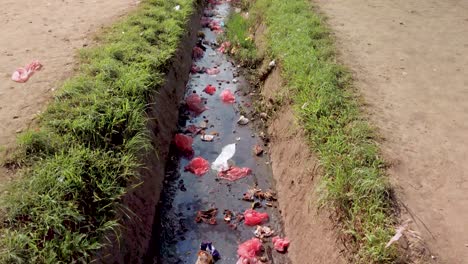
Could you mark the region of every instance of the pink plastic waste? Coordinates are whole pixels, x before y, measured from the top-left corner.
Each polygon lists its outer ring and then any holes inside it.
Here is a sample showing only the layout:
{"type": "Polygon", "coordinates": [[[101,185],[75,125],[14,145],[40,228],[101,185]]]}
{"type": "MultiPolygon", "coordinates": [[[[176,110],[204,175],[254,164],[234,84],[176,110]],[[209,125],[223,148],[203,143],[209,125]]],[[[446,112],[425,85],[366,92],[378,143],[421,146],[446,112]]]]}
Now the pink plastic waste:
{"type": "Polygon", "coordinates": [[[34,73],[34,72],[38,71],[42,68],[42,64],[38,61],[36,60],[27,65],[23,68],[18,68],[12,75],[11,79],[16,82],[20,83],[24,83],[28,81],[28,80],[34,73]]]}
{"type": "Polygon", "coordinates": [[[192,55],[193,59],[201,59],[199,58],[203,57],[204,52],[201,48],[196,46],[197,47],[194,47],[192,51],[192,55]]]}
{"type": "Polygon", "coordinates": [[[231,104],[235,102],[235,97],[233,93],[229,90],[225,90],[220,94],[221,100],[225,103],[231,103],[231,104]]]}
{"type": "Polygon", "coordinates": [[[215,87],[211,85],[207,85],[203,91],[208,94],[211,95],[213,95],[216,91],[216,87],[215,87]]]}
{"type": "Polygon", "coordinates": [[[210,165],[209,162],[201,157],[197,157],[193,159],[190,162],[184,169],[193,173],[196,175],[201,176],[207,173],[210,165]]]}
{"type": "Polygon", "coordinates": [[[188,109],[198,115],[205,111],[207,109],[203,103],[201,97],[197,94],[191,94],[185,99],[188,109]]]}
{"type": "Polygon", "coordinates": [[[193,153],[193,149],[192,146],[193,142],[193,138],[183,134],[178,133],[178,134],[175,135],[174,142],[177,147],[180,151],[185,153],[188,154],[193,153]]]}
{"type": "Polygon", "coordinates": [[[245,225],[250,226],[254,226],[259,225],[268,220],[269,217],[267,213],[261,213],[252,209],[247,209],[244,213],[245,225]]]}
{"type": "Polygon", "coordinates": [[[210,19],[212,18],[206,17],[205,16],[201,18],[201,26],[204,27],[209,27],[210,23],[214,20],[210,19]]]}
{"type": "Polygon", "coordinates": [[[286,238],[283,239],[278,236],[274,236],[276,237],[273,237],[272,241],[274,245],[275,250],[276,250],[279,252],[284,253],[286,252],[288,247],[289,247],[290,241],[286,238]]]}
{"type": "Polygon", "coordinates": [[[207,68],[206,73],[210,75],[215,75],[220,73],[220,70],[217,68],[210,68],[212,69],[208,69],[207,68]]]}
{"type": "Polygon", "coordinates": [[[239,179],[243,178],[251,174],[252,170],[249,168],[230,167],[229,169],[224,171],[220,171],[218,174],[218,177],[231,181],[235,181],[239,179]]]}
{"type": "MultiPolygon", "coordinates": [[[[261,241],[260,240],[256,238],[252,238],[252,239],[246,241],[238,246],[238,250],[237,253],[239,257],[249,261],[257,261],[256,257],[259,252],[260,252],[262,245],[261,241]]],[[[255,262],[241,262],[244,263],[257,263],[255,262]]]]}
{"type": "Polygon", "coordinates": [[[231,44],[230,42],[223,42],[217,50],[217,51],[222,53],[226,53],[226,51],[230,48],[231,44]]]}

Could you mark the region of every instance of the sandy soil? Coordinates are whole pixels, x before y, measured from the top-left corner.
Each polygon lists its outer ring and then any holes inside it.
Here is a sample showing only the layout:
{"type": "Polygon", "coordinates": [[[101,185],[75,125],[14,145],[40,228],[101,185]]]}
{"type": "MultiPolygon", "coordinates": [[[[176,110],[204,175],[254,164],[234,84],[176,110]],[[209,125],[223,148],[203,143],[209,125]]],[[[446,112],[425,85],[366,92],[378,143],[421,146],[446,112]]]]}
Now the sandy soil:
{"type": "Polygon", "coordinates": [[[371,118],[379,128],[385,138],[382,143],[384,154],[392,165],[389,172],[399,200],[409,208],[409,213],[416,221],[418,229],[422,234],[437,262],[455,264],[468,263],[468,161],[468,74],[468,0],[437,1],[433,0],[345,0],[316,0],[321,10],[330,18],[329,22],[336,33],[342,58],[349,66],[357,79],[355,84],[363,93],[371,118]]]}
{"type": "MultiPolygon", "coordinates": [[[[137,4],[137,0],[34,0],[0,0],[0,24],[0,78],[0,149],[10,146],[15,142],[16,134],[26,128],[31,122],[36,114],[43,109],[46,103],[63,80],[73,72],[76,49],[92,43],[92,34],[102,26],[111,22],[137,4]],[[44,65],[44,69],[35,74],[27,83],[21,84],[11,81],[11,75],[18,67],[22,67],[36,58],[44,65]]],[[[0,170],[0,180],[4,174],[0,170]]]]}

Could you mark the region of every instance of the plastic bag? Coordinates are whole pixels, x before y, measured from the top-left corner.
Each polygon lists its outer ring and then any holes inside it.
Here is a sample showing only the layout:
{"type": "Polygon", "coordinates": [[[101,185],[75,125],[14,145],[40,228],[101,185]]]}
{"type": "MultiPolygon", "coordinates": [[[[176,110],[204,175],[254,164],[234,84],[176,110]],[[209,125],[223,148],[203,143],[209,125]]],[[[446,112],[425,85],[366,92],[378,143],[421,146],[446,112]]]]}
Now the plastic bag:
{"type": "Polygon", "coordinates": [[[204,51],[199,47],[197,46],[193,48],[192,54],[192,58],[195,59],[199,59],[203,57],[204,51]]]}
{"type": "Polygon", "coordinates": [[[229,169],[228,160],[232,158],[234,156],[236,149],[236,145],[234,144],[231,144],[224,146],[220,154],[212,164],[211,168],[219,172],[222,171],[229,169]]]}
{"type": "Polygon", "coordinates": [[[179,133],[175,135],[174,142],[176,146],[180,151],[186,153],[184,154],[189,154],[193,153],[193,149],[192,146],[193,142],[193,138],[190,137],[179,133]]]}
{"type": "Polygon", "coordinates": [[[269,217],[267,213],[261,213],[256,211],[252,209],[247,209],[244,213],[245,225],[250,226],[254,226],[259,225],[268,220],[269,217]]]}
{"type": "Polygon", "coordinates": [[[207,173],[209,169],[209,162],[201,157],[197,157],[193,159],[190,162],[184,169],[193,173],[196,175],[201,176],[207,173]]]}
{"type": "Polygon", "coordinates": [[[207,85],[203,91],[208,94],[211,95],[213,95],[216,91],[216,87],[215,87],[211,85],[207,85]]]}
{"type": "Polygon", "coordinates": [[[282,253],[286,252],[288,247],[290,243],[290,241],[286,238],[283,239],[278,236],[274,236],[276,237],[273,237],[272,241],[274,245],[275,250],[282,253]]]}
{"type": "Polygon", "coordinates": [[[240,258],[238,262],[239,263],[256,263],[257,261],[256,255],[260,252],[262,245],[261,241],[260,240],[256,238],[252,238],[252,239],[246,241],[238,246],[237,254],[238,254],[240,258]]]}
{"type": "Polygon", "coordinates": [[[203,103],[201,97],[197,94],[191,94],[185,99],[188,109],[198,115],[205,111],[207,109],[203,103]]]}
{"type": "Polygon", "coordinates": [[[235,181],[239,179],[243,178],[251,174],[252,170],[249,168],[244,168],[234,167],[235,166],[231,167],[227,170],[221,171],[218,173],[218,177],[231,181],[235,181]]]}
{"type": "Polygon", "coordinates": [[[217,51],[222,53],[226,53],[226,51],[230,48],[231,44],[230,42],[223,42],[217,50],[217,51]]]}
{"type": "Polygon", "coordinates": [[[209,69],[206,69],[206,73],[209,75],[215,75],[220,73],[220,70],[217,68],[213,68],[209,69]]]}
{"type": "Polygon", "coordinates": [[[27,65],[23,68],[19,68],[12,74],[11,79],[16,82],[23,83],[27,82],[30,77],[34,74],[34,72],[38,71],[42,68],[42,64],[38,61],[36,60],[27,65]]]}
{"type": "Polygon", "coordinates": [[[235,97],[233,93],[229,90],[225,90],[220,94],[221,100],[225,103],[234,103],[235,101],[235,97]]]}

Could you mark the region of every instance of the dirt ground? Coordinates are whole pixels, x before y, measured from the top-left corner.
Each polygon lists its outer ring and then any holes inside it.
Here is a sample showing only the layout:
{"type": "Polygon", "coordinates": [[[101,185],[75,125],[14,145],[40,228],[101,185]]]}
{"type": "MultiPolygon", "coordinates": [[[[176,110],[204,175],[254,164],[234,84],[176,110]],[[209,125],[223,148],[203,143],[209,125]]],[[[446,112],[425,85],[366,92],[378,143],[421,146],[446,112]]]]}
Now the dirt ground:
{"type": "MultiPolygon", "coordinates": [[[[140,1],[132,0],[36,0],[0,0],[0,21],[2,25],[0,32],[0,150],[9,147],[15,142],[16,134],[21,131],[26,129],[39,111],[43,110],[47,102],[64,79],[68,77],[73,70],[75,57],[77,48],[92,44],[92,34],[104,25],[108,24],[133,7],[140,1]],[[26,83],[16,83],[11,80],[11,76],[17,67],[21,67],[35,59],[39,60],[44,66],[42,70],[38,72],[26,83]]],[[[5,176],[5,172],[0,171],[0,183],[5,176]]]]}
{"type": "Polygon", "coordinates": [[[382,146],[386,159],[392,164],[389,173],[399,199],[410,211],[402,218],[413,217],[416,223],[416,229],[421,232],[436,262],[456,264],[468,263],[468,125],[468,36],[468,0],[437,1],[433,0],[345,0],[315,0],[320,8],[328,18],[338,40],[338,47],[341,57],[354,73],[357,88],[362,92],[371,118],[381,131],[384,138],[382,146]]]}

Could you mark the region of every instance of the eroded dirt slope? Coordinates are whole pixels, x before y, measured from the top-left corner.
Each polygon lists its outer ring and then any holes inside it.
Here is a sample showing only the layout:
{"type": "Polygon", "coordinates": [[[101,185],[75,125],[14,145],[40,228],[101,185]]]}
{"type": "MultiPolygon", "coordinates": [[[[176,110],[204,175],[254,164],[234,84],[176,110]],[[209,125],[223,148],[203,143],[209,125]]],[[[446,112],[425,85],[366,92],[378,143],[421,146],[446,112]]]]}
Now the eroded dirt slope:
{"type": "Polygon", "coordinates": [[[314,0],[329,19],[329,22],[337,36],[341,57],[354,73],[356,85],[363,94],[371,117],[385,138],[382,145],[386,159],[392,163],[389,172],[399,200],[407,206],[426,242],[438,263],[468,263],[468,228],[466,220],[468,216],[468,103],[468,14],[468,1],[402,0],[314,0]]]}

